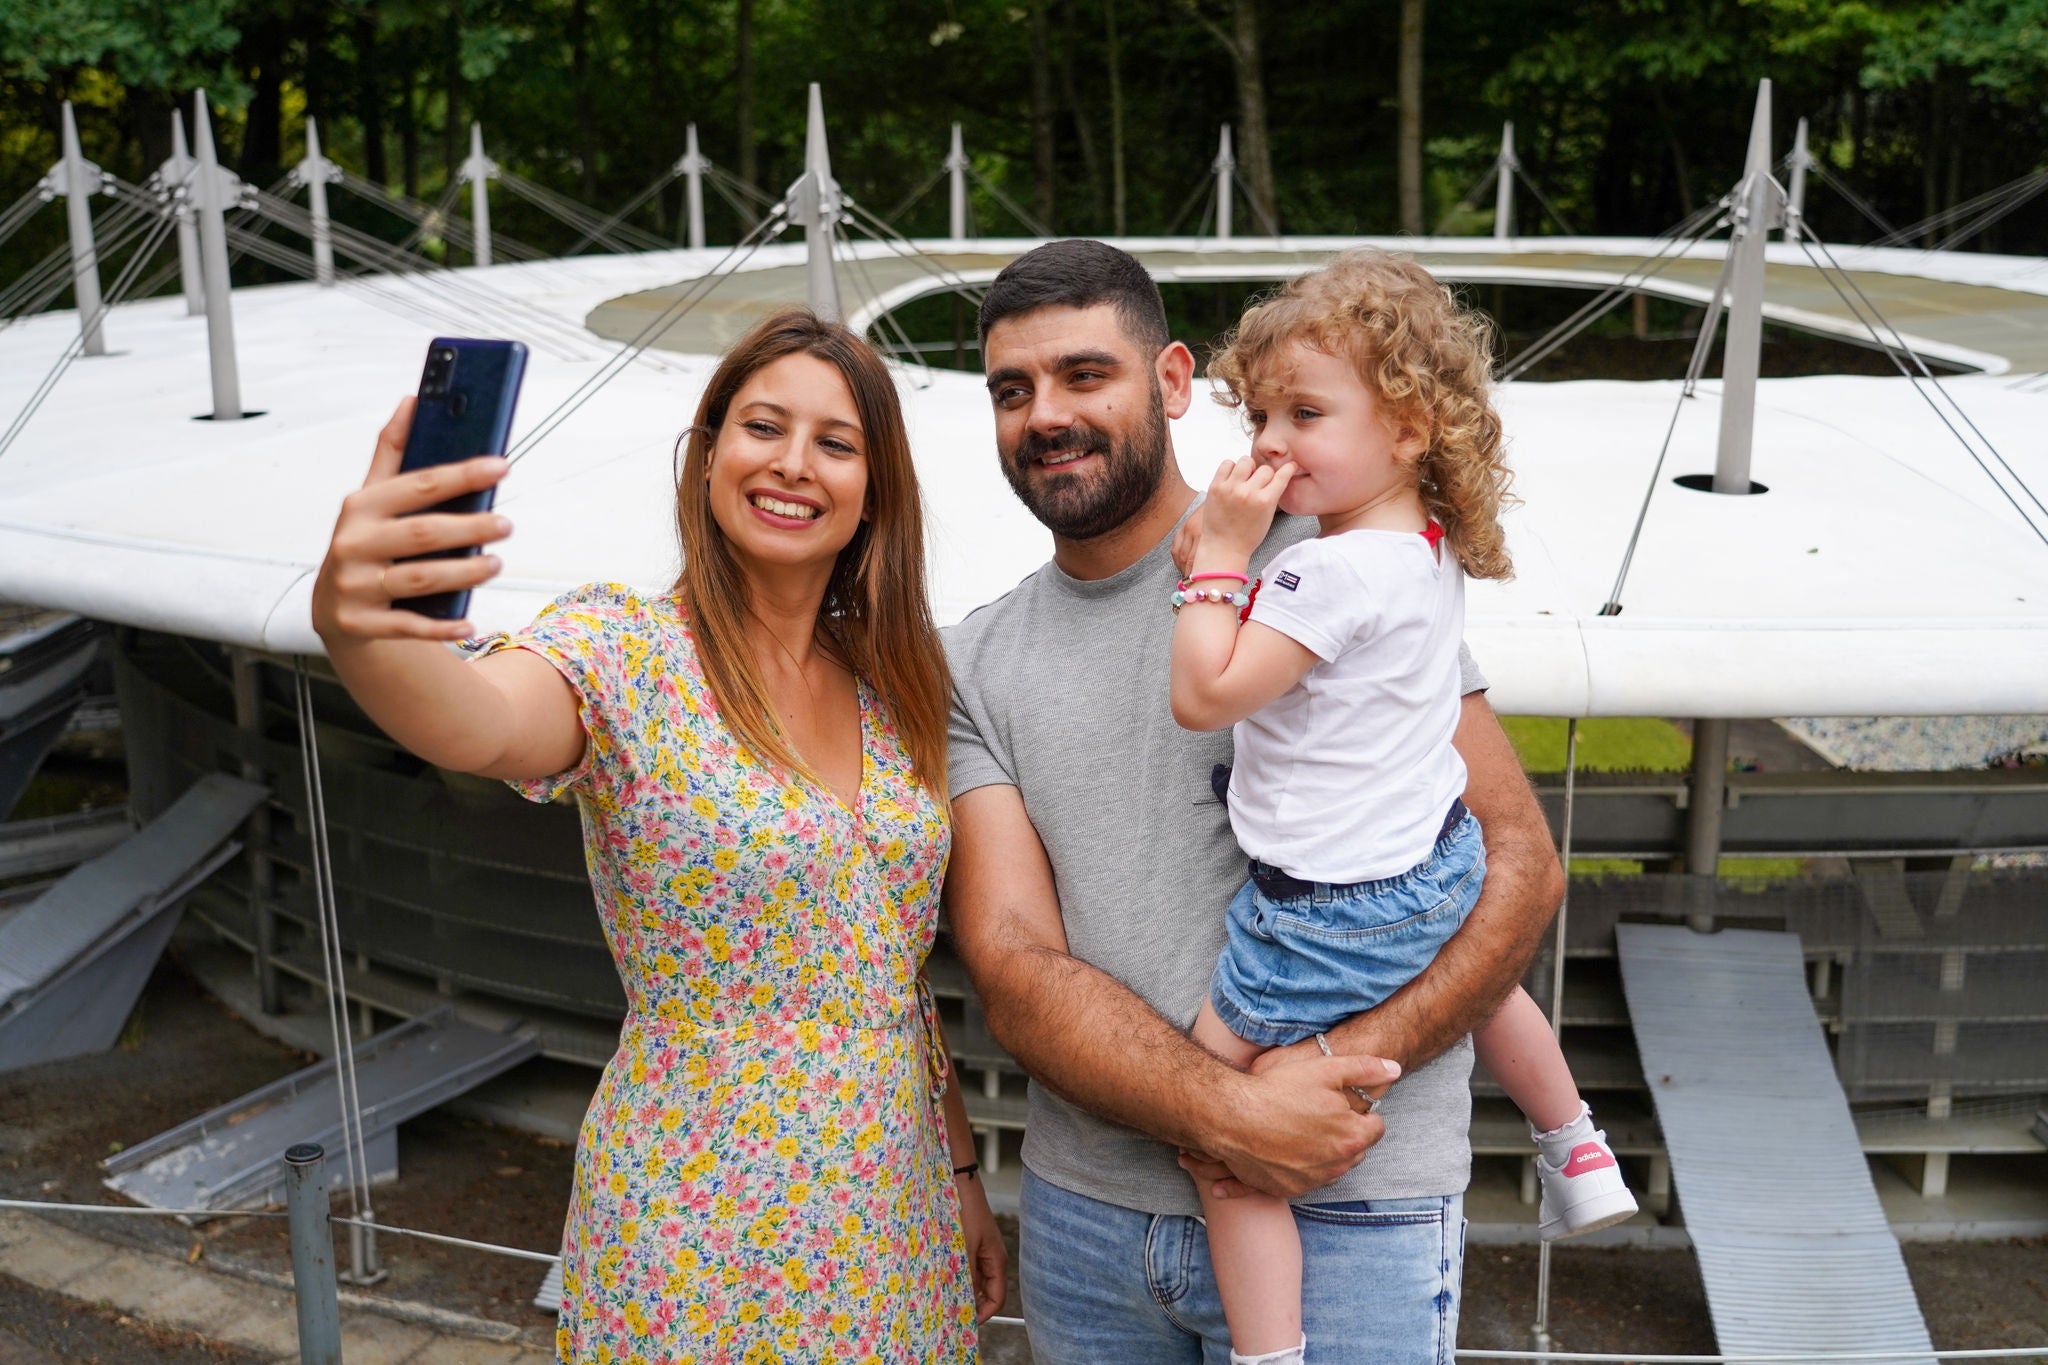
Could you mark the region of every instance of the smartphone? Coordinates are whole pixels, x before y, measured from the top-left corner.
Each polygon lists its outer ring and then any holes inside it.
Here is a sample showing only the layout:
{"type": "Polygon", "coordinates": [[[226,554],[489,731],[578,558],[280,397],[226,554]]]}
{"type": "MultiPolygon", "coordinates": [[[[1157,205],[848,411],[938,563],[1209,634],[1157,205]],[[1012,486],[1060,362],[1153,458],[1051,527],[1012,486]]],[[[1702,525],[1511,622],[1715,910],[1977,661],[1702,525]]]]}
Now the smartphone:
{"type": "MultiPolygon", "coordinates": [[[[507,451],[515,407],[528,355],[527,347],[516,341],[436,337],[430,344],[400,471],[407,472],[507,451]]],[[[466,589],[395,600],[393,606],[443,620],[459,620],[468,614],[470,590],[466,589]]],[[[423,511],[474,514],[493,507],[496,486],[447,500],[423,511]]],[[[480,553],[481,546],[473,545],[411,557],[417,559],[466,557],[480,553]]]]}

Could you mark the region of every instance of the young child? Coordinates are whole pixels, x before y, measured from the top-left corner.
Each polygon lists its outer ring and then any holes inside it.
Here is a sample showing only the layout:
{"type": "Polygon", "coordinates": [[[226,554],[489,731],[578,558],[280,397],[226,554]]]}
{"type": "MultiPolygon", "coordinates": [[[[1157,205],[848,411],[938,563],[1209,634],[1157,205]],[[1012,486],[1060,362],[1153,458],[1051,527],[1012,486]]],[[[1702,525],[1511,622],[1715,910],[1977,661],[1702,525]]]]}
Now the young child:
{"type": "MultiPolygon", "coordinates": [[[[1173,598],[1172,707],[1179,724],[1198,731],[1233,725],[1236,757],[1227,795],[1233,830],[1251,861],[1251,878],[1227,909],[1227,941],[1192,1036],[1238,1066],[1374,1007],[1420,973],[1477,902],[1485,869],[1480,827],[1461,801],[1467,772],[1451,742],[1459,714],[1464,575],[1506,579],[1511,571],[1498,518],[1507,483],[1499,420],[1489,401],[1487,327],[1410,260],[1368,249],[1346,253],[1249,310],[1209,370],[1250,418],[1253,454],[1221,468],[1209,492],[1188,576],[1173,598]],[[1320,535],[1280,551],[1255,585],[1248,564],[1278,511],[1319,518],[1320,535]]],[[[1637,1210],[1602,1133],[1595,1130],[1544,1014],[1519,987],[1474,1039],[1479,1058],[1529,1118],[1539,1151],[1544,1239],[1607,1227],[1637,1210]]],[[[1236,1362],[1302,1361],[1300,1244],[1289,1206],[1277,1197],[1215,1198],[1205,1185],[1200,1194],[1236,1362]]]]}

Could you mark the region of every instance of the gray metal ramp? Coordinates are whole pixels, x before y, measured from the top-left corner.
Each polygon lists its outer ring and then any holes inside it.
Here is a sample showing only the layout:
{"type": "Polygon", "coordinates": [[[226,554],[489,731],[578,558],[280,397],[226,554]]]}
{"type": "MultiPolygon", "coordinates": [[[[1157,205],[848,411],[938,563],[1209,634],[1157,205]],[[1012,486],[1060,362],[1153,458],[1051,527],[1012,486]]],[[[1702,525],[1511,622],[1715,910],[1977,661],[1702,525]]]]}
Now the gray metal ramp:
{"type": "Polygon", "coordinates": [[[1629,1011],[1700,1267],[1721,1352],[1730,1355],[1818,1352],[1932,1352],[1931,1342],[1896,1240],[1880,1207],[1847,1102],[1808,993],[1799,938],[1793,934],[1729,929],[1705,935],[1682,926],[1624,924],[1616,928],[1629,1011]]]}
{"type": "Polygon", "coordinates": [[[103,1050],[115,1041],[175,924],[185,896],[240,848],[231,837],[268,793],[263,786],[218,774],[202,776],[167,811],[114,848],[73,869],[29,905],[0,922],[0,1072],[103,1050]]]}
{"type": "Polygon", "coordinates": [[[0,817],[11,811],[85,696],[89,676],[99,655],[100,627],[76,616],[66,616],[42,626],[0,640],[0,817]]]}
{"type": "MultiPolygon", "coordinates": [[[[260,1208],[284,1201],[283,1151],[299,1142],[319,1142],[333,1156],[325,1168],[330,1186],[346,1185],[346,1164],[341,1161],[342,1117],[335,1060],[330,1058],[236,1099],[103,1161],[107,1186],[149,1207],[221,1210],[260,1208]]],[[[362,1128],[372,1179],[396,1176],[396,1126],[539,1054],[539,1045],[532,1031],[516,1027],[501,1031],[464,1021],[446,1005],[364,1040],[355,1049],[357,1091],[363,1107],[362,1128]]]]}

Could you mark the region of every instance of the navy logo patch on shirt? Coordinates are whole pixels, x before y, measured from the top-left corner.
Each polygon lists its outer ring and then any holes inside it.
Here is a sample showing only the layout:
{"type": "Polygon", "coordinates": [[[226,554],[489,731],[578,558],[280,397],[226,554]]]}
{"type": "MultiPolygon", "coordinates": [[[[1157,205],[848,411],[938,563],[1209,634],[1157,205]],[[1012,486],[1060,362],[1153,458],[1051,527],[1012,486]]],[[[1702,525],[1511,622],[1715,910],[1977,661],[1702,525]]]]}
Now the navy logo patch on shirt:
{"type": "Polygon", "coordinates": [[[1284,571],[1276,577],[1276,585],[1285,590],[1294,591],[1298,588],[1300,581],[1299,575],[1291,571],[1284,571]]]}

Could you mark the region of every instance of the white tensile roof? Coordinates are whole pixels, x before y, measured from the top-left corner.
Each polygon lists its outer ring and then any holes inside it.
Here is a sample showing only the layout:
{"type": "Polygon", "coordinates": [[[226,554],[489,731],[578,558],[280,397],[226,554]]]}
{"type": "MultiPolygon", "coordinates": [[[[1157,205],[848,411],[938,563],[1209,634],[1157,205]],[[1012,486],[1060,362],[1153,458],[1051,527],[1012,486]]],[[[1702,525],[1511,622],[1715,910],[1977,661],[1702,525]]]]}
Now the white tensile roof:
{"type": "MultiPolygon", "coordinates": [[[[1508,517],[1517,580],[1472,585],[1467,635],[1503,712],[1561,715],[1748,716],[2048,712],[2048,548],[1906,380],[1843,376],[1760,381],[1752,473],[1770,492],[1742,499],[1685,491],[1671,477],[1713,470],[1720,384],[1707,381],[1682,413],[1616,616],[1601,616],[1679,391],[1676,382],[1509,383],[1499,393],[1523,504],[1508,517]]],[[[516,435],[532,428],[618,349],[584,322],[601,304],[703,274],[723,251],[591,257],[457,273],[516,302],[515,315],[470,319],[431,286],[382,281],[237,289],[233,299],[244,406],[267,415],[232,425],[193,420],[210,407],[205,326],[174,297],[119,307],[106,321],[110,356],[76,361],[0,463],[0,597],[197,637],[285,652],[319,652],[306,615],[310,583],[343,494],[360,482],[377,428],[416,379],[433,334],[517,335],[534,347],[516,435]]],[[[658,589],[673,580],[672,449],[714,361],[710,355],[649,351],[516,466],[498,505],[516,524],[503,577],[478,594],[472,618],[485,630],[519,625],[556,592],[598,578],[658,589]]],[[[975,376],[908,366],[899,377],[934,526],[933,585],[941,621],[956,620],[1044,562],[1050,539],[1015,501],[997,470],[987,395],[975,376]]],[[[2048,310],[2022,307],[1972,341],[1933,306],[1924,339],[1938,352],[2001,372],[1943,380],[1971,421],[2045,501],[2048,492],[2048,386],[2033,383],[2048,310]]],[[[1403,243],[1449,277],[1560,281],[1600,277],[1585,258],[1642,256],[1646,242],[1542,239],[1505,250],[1496,241],[1403,243]]],[[[1956,283],[2030,304],[2048,292],[2040,260],[1902,251],[1846,251],[1841,260],[1854,271],[1956,283]]],[[[76,331],[65,312],[31,319],[0,332],[0,416],[18,412],[76,331]]],[[[1173,277],[1282,274],[1275,255],[1322,252],[1351,241],[1195,243],[1130,243],[1202,256],[1173,277]]],[[[1198,486],[1246,441],[1232,411],[1200,401],[1173,429],[1180,464],[1198,486]]],[[[801,247],[764,247],[745,267],[800,279],[801,247]]],[[[1030,243],[975,243],[972,252],[1001,258],[1030,243]]],[[[1692,249],[1708,279],[1720,247],[1692,249]]],[[[1773,266],[1803,259],[1774,245],[1773,266]]]]}

